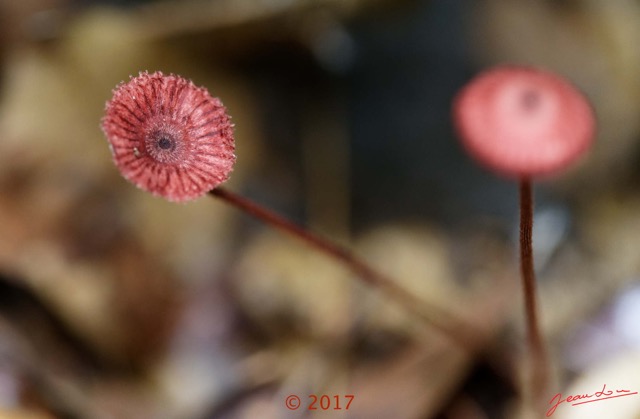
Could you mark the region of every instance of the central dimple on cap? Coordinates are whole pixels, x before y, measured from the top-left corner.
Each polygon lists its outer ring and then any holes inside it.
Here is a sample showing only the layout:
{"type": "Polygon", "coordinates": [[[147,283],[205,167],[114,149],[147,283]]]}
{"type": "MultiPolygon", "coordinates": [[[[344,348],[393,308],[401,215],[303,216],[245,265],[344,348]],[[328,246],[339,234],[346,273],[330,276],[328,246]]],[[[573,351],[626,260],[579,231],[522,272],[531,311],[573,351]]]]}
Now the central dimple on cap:
{"type": "Polygon", "coordinates": [[[160,148],[166,150],[172,148],[172,141],[166,137],[163,137],[159,139],[157,143],[160,148]]]}
{"type": "Polygon", "coordinates": [[[539,93],[533,90],[525,90],[522,94],[521,99],[521,103],[524,109],[531,111],[538,107],[541,101],[541,98],[539,93]]]}

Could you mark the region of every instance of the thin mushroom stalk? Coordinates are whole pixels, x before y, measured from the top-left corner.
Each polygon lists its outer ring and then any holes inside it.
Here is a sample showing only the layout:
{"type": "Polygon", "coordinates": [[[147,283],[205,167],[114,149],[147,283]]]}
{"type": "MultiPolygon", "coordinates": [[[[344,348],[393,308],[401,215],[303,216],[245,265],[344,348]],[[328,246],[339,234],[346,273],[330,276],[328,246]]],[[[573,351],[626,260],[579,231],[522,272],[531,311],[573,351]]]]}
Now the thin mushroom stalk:
{"type": "Polygon", "coordinates": [[[519,184],[520,206],[520,227],[519,232],[520,262],[527,336],[527,344],[530,352],[531,388],[533,394],[542,397],[549,381],[549,362],[540,326],[537,288],[533,254],[533,195],[531,182],[527,179],[522,179],[519,184]]]}

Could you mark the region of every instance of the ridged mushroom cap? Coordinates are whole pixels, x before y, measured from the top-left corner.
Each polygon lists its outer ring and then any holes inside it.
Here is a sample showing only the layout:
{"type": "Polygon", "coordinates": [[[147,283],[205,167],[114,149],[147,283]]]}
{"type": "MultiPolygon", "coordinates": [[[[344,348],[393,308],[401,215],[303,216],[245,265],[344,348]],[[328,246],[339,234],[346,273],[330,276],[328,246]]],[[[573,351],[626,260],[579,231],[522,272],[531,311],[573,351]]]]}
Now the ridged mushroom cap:
{"type": "Polygon", "coordinates": [[[233,128],[225,108],[219,99],[211,96],[208,91],[179,76],[143,72],[126,83],[122,83],[113,90],[113,97],[106,105],[106,110],[101,126],[110,146],[114,162],[124,177],[142,189],[172,201],[181,202],[198,198],[227,180],[235,162],[233,128]]]}

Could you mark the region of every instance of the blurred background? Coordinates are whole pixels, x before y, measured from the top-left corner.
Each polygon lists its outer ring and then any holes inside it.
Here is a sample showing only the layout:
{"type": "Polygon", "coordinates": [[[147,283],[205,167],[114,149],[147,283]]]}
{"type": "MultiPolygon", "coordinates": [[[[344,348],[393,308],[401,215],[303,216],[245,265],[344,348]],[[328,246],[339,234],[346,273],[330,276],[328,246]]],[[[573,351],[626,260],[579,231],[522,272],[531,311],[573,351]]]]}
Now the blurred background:
{"type": "MultiPolygon", "coordinates": [[[[450,105],[457,90],[481,69],[504,62],[538,65],[568,77],[591,98],[599,121],[598,139],[590,154],[562,176],[537,182],[534,239],[542,321],[555,373],[547,395],[592,393],[606,386],[640,391],[640,51],[640,2],[623,0],[0,0],[0,418],[165,418],[169,419],[298,418],[525,418],[519,397],[523,372],[523,320],[517,261],[517,186],[477,167],[462,151],[451,128],[450,105]],[[225,103],[236,126],[237,163],[228,187],[349,248],[424,301],[490,333],[481,356],[418,320],[378,290],[368,287],[340,265],[209,197],[178,206],[140,191],[120,177],[98,124],[115,85],[144,70],[179,74],[203,86],[225,103]],[[330,410],[308,410],[311,395],[330,395],[330,410]],[[301,397],[301,409],[289,411],[284,402],[289,394],[301,397]],[[347,411],[345,395],[355,395],[347,411]]],[[[554,418],[640,418],[640,396],[580,406],[561,405],[554,418]]]]}

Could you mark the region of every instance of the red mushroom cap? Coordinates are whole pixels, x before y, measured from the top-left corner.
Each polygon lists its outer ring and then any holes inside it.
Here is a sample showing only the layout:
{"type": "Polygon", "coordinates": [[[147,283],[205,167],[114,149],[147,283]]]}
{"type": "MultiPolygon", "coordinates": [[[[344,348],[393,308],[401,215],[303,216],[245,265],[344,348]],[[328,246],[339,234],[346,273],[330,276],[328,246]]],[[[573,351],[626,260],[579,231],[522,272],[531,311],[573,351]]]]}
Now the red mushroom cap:
{"type": "Polygon", "coordinates": [[[150,74],[144,72],[117,86],[113,93],[113,97],[106,105],[106,113],[102,121],[102,129],[109,142],[114,162],[124,177],[142,189],[172,201],[186,201],[198,198],[228,179],[235,162],[233,128],[225,108],[219,99],[212,97],[206,89],[197,87],[190,81],[175,75],[164,76],[161,72],[150,74]]]}
{"type": "Polygon", "coordinates": [[[467,151],[484,166],[507,177],[520,178],[554,173],[566,167],[588,149],[594,138],[596,124],[593,110],[589,102],[581,92],[566,80],[550,72],[525,66],[500,66],[482,73],[466,85],[455,98],[453,108],[454,124],[467,151]]]}

